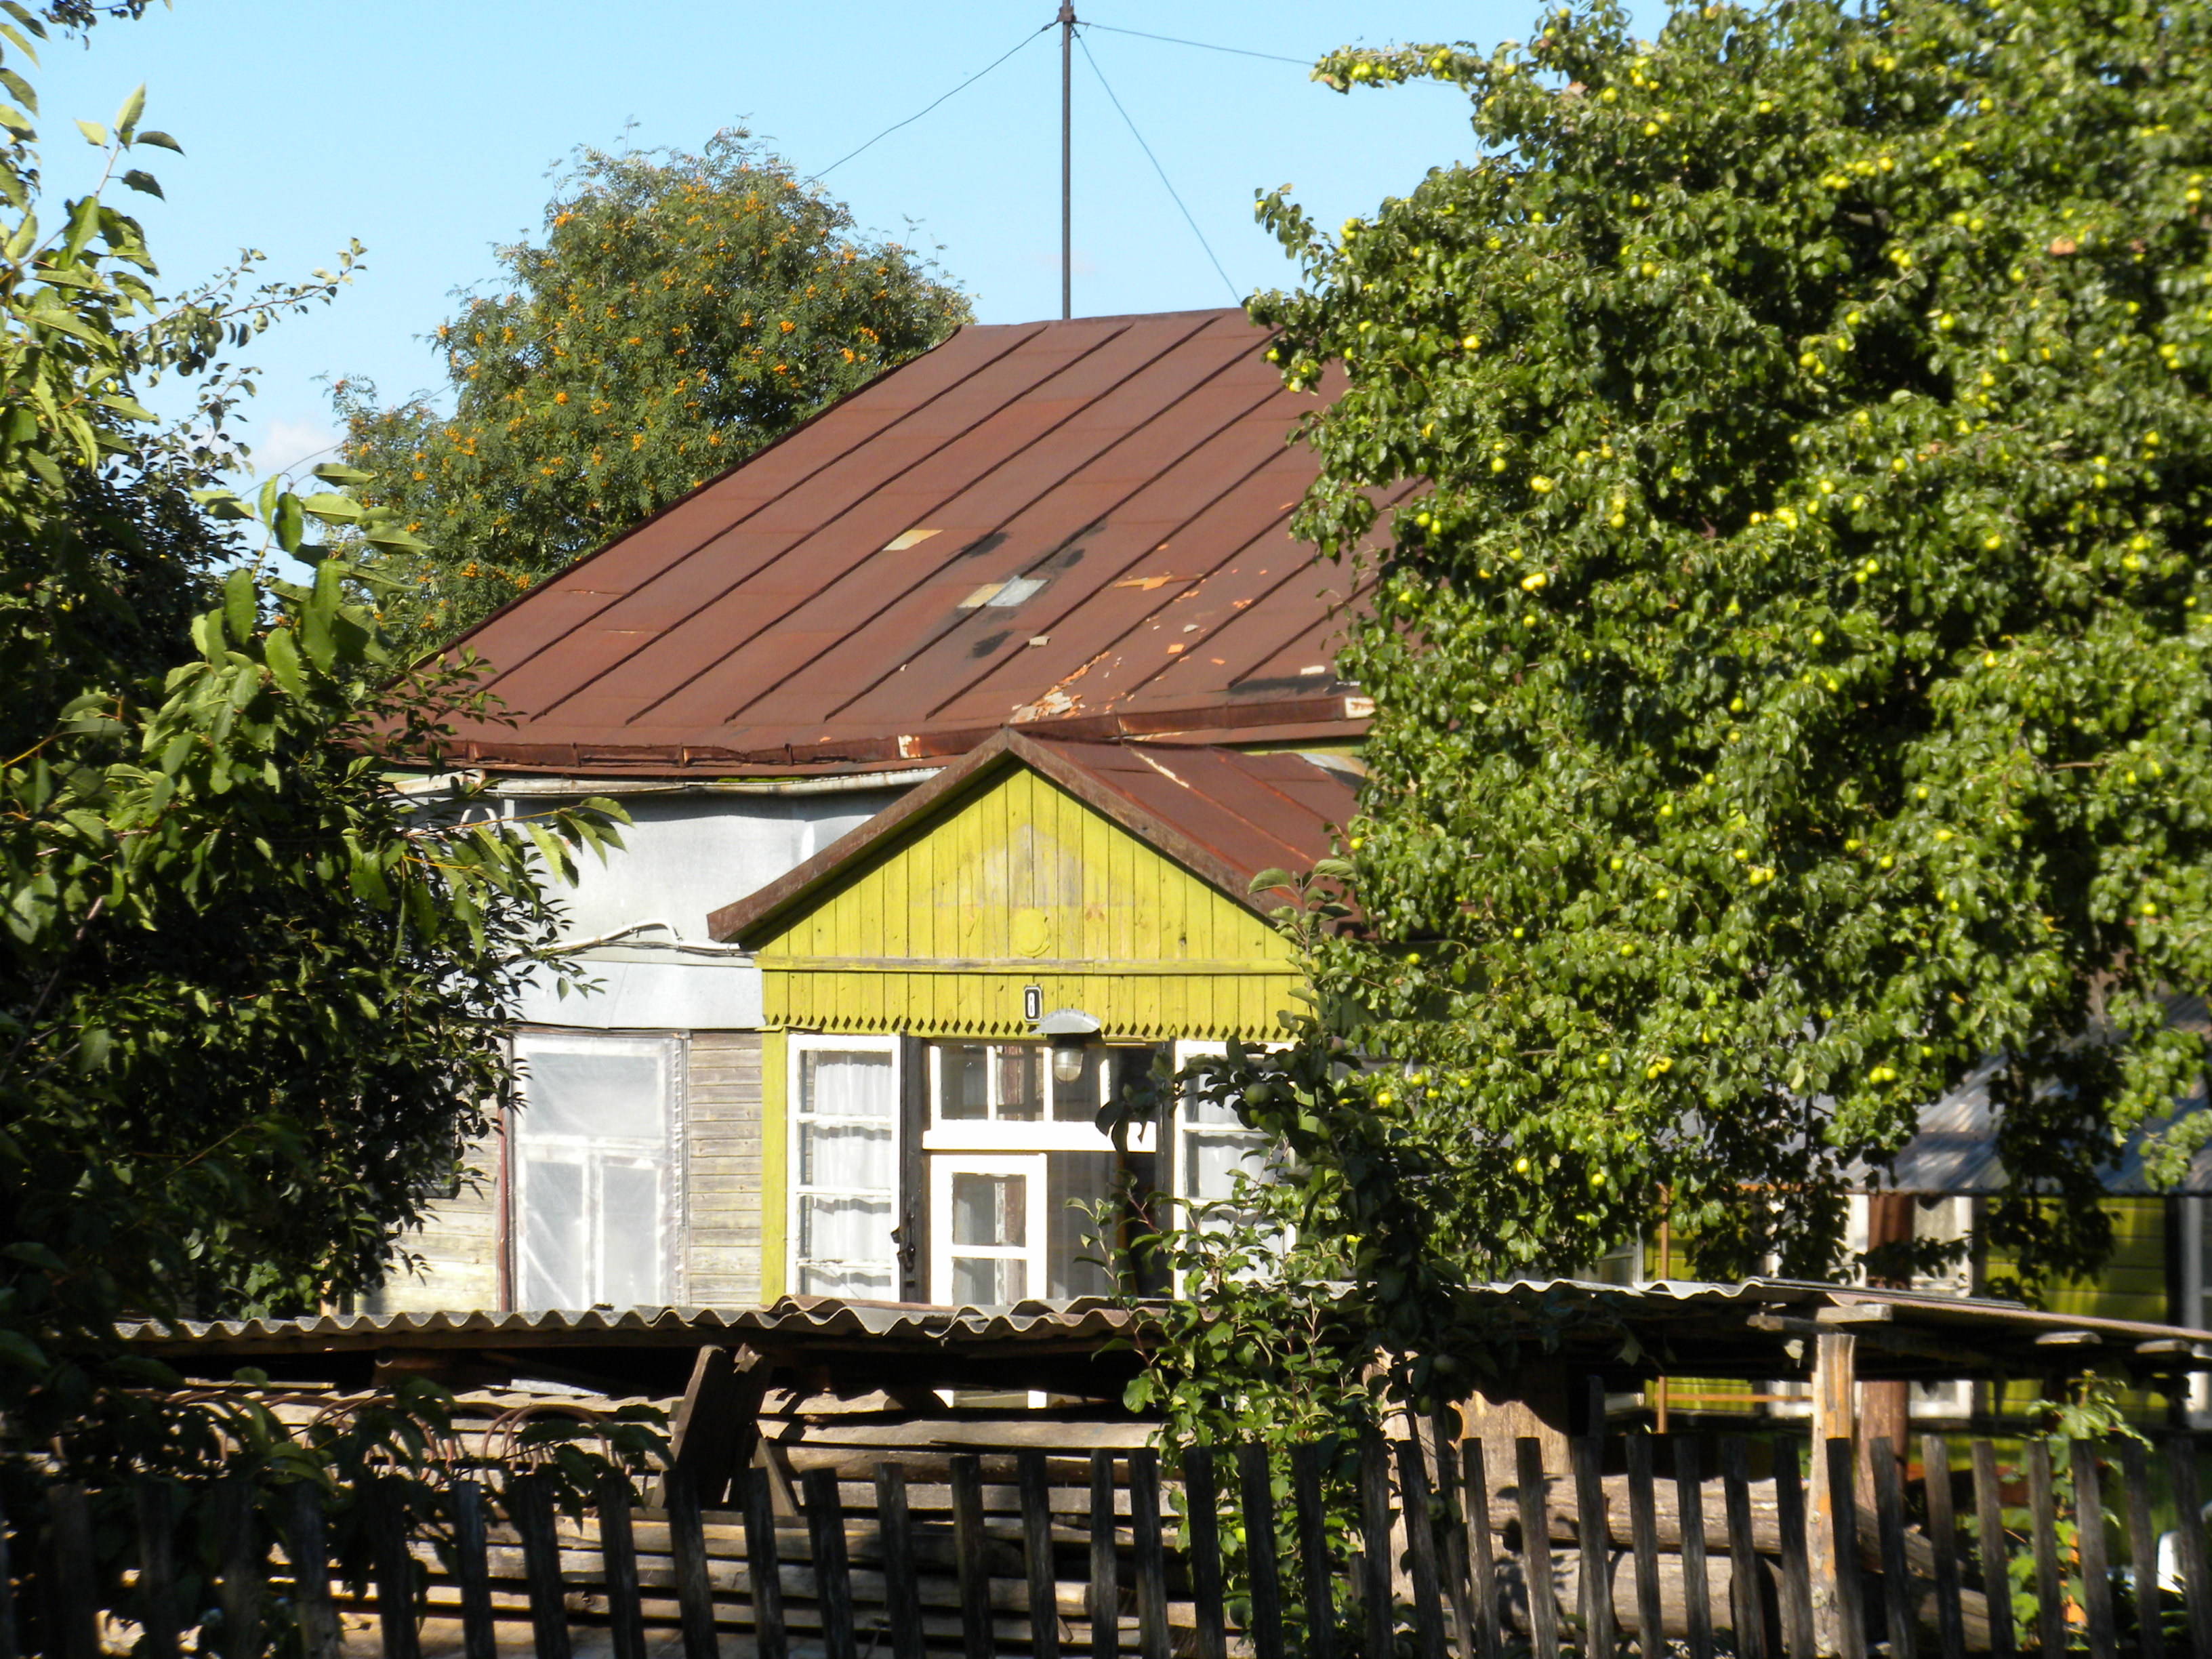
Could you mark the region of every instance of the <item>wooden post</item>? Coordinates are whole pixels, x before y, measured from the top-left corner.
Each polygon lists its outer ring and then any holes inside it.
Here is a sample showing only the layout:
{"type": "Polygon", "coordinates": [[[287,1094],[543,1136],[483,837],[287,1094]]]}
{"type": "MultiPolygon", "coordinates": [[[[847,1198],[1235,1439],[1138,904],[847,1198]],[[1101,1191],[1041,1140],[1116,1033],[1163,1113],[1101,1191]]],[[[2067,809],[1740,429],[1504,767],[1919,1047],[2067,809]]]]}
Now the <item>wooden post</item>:
{"type": "Polygon", "coordinates": [[[1838,1565],[1833,1549],[1835,1501],[1826,1447],[1830,1440],[1853,1438],[1856,1422],[1854,1391],[1856,1336],[1841,1332],[1816,1336],[1812,1410],[1812,1448],[1808,1538],[1815,1641],[1820,1654],[1838,1653],[1841,1637],[1837,1605],[1838,1565]]]}
{"type": "Polygon", "coordinates": [[[701,1507],[722,1509],[736,1471],[750,1466],[759,1443],[758,1416],[773,1369],[766,1356],[742,1344],[735,1348],[703,1348],[699,1351],[671,1433],[671,1465],[690,1477],[701,1507]]]}
{"type": "MultiPolygon", "coordinates": [[[[1859,1384],[1857,1445],[1857,1492],[1863,1510],[1878,1492],[1870,1462],[1874,1441],[1887,1438],[1898,1463],[1898,1475],[1902,1479],[1908,1452],[1910,1384],[1902,1381],[1876,1381],[1859,1384]]],[[[1911,1243],[1917,1200],[1911,1193],[1875,1193],[1868,1195],[1868,1249],[1911,1243]]],[[[1910,1288],[1906,1282],[1893,1276],[1869,1278],[1869,1284],[1892,1288],[1910,1288]]]]}
{"type": "Polygon", "coordinates": [[[1517,1470],[1519,1442],[1525,1437],[1537,1441],[1546,1474],[1562,1476],[1570,1474],[1568,1443],[1568,1379],[1564,1361],[1540,1360],[1528,1363],[1516,1378],[1470,1395],[1460,1407],[1467,1434],[1484,1443],[1492,1468],[1517,1470]]]}

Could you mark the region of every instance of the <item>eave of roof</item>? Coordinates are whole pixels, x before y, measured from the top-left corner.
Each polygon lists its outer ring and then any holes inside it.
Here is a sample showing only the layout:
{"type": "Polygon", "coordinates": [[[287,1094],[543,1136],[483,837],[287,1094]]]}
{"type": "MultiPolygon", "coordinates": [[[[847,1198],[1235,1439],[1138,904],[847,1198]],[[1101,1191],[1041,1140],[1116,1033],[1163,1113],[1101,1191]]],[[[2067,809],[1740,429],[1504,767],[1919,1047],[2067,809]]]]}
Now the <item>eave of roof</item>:
{"type": "MultiPolygon", "coordinates": [[[[1219,776],[1203,777],[1203,789],[1173,771],[1179,765],[1195,776],[1231,767],[1247,774],[1277,769],[1295,757],[1246,757],[1224,750],[1079,744],[1006,729],[994,734],[961,759],[781,878],[708,917],[711,937],[750,945],[832,884],[871,850],[1012,765],[1028,766],[1112,822],[1259,915],[1267,915],[1288,896],[1250,892],[1251,879],[1267,867],[1308,865],[1327,850],[1312,832],[1347,819],[1356,802],[1349,780],[1299,791],[1304,799],[1279,796],[1272,818],[1297,828],[1275,830],[1247,813],[1224,822],[1219,776]],[[1113,775],[1122,763],[1141,768],[1133,787],[1113,775]],[[1150,787],[1157,779],[1173,786],[1164,790],[1150,787]]],[[[1310,761],[1298,761],[1319,782],[1329,775],[1310,761]]]]}

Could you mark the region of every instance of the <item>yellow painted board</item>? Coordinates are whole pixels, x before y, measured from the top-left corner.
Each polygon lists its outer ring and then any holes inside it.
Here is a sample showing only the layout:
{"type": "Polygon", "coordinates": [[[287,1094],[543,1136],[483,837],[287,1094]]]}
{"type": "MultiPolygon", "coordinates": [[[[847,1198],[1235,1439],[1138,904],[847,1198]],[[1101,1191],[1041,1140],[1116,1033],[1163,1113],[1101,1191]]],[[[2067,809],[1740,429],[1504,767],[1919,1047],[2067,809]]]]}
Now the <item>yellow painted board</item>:
{"type": "Polygon", "coordinates": [[[779,1029],[764,1034],[762,1059],[763,1105],[761,1176],[761,1237],[760,1298],[769,1304],[786,1292],[789,1198],[787,1174],[788,1117],[788,1045],[785,1033],[779,1029]]]}

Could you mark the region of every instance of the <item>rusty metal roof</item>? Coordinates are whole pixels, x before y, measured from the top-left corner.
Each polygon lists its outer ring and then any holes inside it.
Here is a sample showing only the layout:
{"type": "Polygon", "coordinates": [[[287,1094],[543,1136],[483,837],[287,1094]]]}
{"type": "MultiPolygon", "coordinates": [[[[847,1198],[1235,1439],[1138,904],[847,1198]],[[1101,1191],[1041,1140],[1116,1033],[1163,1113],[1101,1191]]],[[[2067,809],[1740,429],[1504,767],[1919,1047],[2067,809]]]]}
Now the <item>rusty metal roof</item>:
{"type": "Polygon", "coordinates": [[[515,723],[459,723],[456,760],[512,771],[670,775],[873,768],[959,755],[1008,724],[1084,738],[1299,738],[1362,731],[1369,707],[1333,666],[1344,605],[1361,597],[1349,573],[1288,536],[1287,520],[1316,471],[1311,452],[1287,441],[1314,398],[1289,393],[1264,356],[1267,337],[1235,309],[961,329],[937,349],[880,378],[462,636],[494,669],[488,683],[515,723]]]}
{"type": "Polygon", "coordinates": [[[1221,890],[1266,915],[1289,896],[1278,891],[1255,896],[1249,890],[1254,878],[1270,867],[1304,871],[1330,853],[1332,832],[1349,821],[1356,807],[1357,763],[1294,753],[1255,753],[1214,746],[1066,741],[1036,733],[1006,729],[775,882],[709,915],[713,937],[750,945],[883,841],[1009,766],[1025,764],[1221,890]]]}

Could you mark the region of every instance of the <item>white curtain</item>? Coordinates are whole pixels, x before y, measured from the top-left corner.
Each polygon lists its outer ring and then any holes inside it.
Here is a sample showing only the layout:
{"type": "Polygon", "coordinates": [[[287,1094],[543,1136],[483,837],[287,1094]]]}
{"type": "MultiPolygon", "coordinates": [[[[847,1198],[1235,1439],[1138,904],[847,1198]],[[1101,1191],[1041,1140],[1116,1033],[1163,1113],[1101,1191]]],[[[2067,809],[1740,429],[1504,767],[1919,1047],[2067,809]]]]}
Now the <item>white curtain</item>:
{"type": "Polygon", "coordinates": [[[798,1272],[799,1287],[805,1293],[881,1297],[892,1294],[894,1203],[896,1178],[893,1118],[897,1104],[892,1056],[881,1050],[809,1048],[799,1053],[798,1272]]]}

